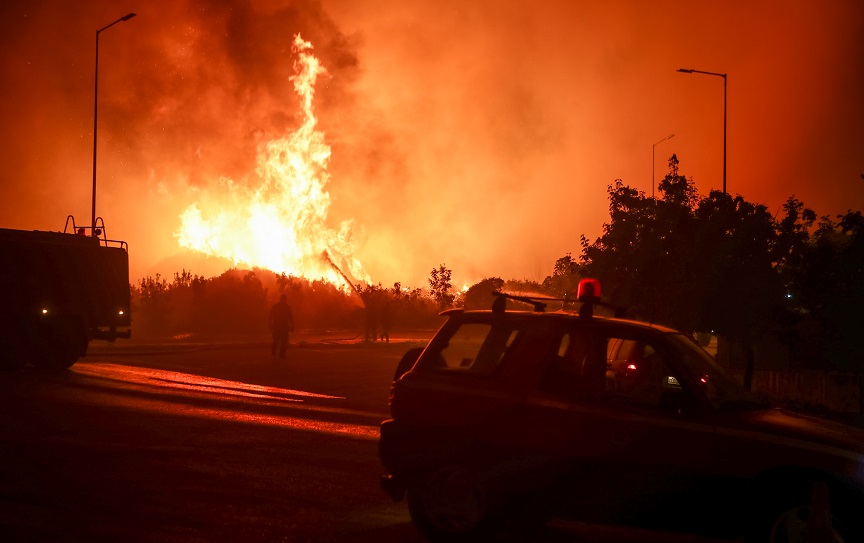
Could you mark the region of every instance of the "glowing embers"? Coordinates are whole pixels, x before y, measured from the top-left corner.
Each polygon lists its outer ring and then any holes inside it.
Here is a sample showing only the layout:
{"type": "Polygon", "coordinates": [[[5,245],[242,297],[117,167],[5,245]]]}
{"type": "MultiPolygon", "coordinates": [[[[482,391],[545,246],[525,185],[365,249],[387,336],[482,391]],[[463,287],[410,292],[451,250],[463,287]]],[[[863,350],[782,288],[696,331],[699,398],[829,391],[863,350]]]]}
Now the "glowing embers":
{"type": "Polygon", "coordinates": [[[318,131],[313,105],[314,89],[318,76],[327,73],[311,53],[312,45],[296,35],[292,49],[297,56],[294,75],[290,78],[300,99],[302,123],[291,133],[267,142],[259,148],[255,175],[242,184],[227,178],[220,179],[217,191],[204,192],[198,202],[189,205],[181,215],[181,226],[176,236],[181,246],[212,256],[225,258],[237,265],[263,268],[313,280],[321,279],[348,289],[351,283],[339,270],[367,283],[371,280],[353,254],[359,239],[353,221],[342,221],[338,231],[326,226],[331,197],[325,188],[330,178],[327,169],[331,152],[322,132],[318,131]]]}

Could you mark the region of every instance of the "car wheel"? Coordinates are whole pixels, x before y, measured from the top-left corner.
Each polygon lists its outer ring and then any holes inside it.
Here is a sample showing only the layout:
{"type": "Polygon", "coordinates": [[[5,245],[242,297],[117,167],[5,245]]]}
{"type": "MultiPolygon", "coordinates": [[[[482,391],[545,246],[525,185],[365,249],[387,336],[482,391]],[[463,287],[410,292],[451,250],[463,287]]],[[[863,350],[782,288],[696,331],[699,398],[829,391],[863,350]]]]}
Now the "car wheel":
{"type": "Polygon", "coordinates": [[[748,540],[754,543],[760,542],[775,543],[848,543],[852,541],[847,532],[848,528],[832,509],[828,483],[817,481],[809,485],[809,490],[800,489],[786,493],[773,502],[778,505],[772,509],[748,540]]]}
{"type": "Polygon", "coordinates": [[[448,466],[436,470],[408,489],[407,499],[410,516],[416,527],[429,539],[435,541],[475,541],[490,528],[491,520],[484,491],[478,483],[473,472],[465,468],[454,466],[448,466]]]}

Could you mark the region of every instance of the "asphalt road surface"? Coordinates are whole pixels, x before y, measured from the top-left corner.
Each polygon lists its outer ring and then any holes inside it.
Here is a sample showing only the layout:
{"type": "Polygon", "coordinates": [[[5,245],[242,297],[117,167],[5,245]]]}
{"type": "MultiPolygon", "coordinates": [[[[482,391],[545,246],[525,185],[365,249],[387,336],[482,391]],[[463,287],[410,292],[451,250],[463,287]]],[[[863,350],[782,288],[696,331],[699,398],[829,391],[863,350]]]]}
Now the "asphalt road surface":
{"type": "MultiPolygon", "coordinates": [[[[388,416],[387,398],[393,371],[403,352],[420,343],[404,339],[387,344],[365,344],[354,341],[313,341],[292,346],[286,360],[271,357],[266,344],[196,345],[139,345],[124,343],[92,347],[91,354],[64,373],[44,373],[31,368],[0,375],[0,541],[67,542],[256,542],[317,543],[331,542],[422,543],[402,503],[393,503],[377,485],[382,470],[377,455],[378,424],[388,416]]],[[[601,543],[705,543],[712,540],[603,526],[553,523],[534,541],[601,543]]]]}

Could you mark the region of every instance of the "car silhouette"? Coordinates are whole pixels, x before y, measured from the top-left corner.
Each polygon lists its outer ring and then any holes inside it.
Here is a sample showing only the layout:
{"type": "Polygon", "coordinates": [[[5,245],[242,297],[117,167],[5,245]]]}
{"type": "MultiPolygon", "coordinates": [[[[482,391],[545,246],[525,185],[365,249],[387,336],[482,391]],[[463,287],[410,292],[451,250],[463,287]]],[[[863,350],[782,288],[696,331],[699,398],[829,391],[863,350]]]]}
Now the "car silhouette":
{"type": "Polygon", "coordinates": [[[391,419],[382,423],[378,450],[386,472],[381,485],[396,501],[405,498],[414,524],[428,539],[436,541],[480,541],[504,530],[533,530],[551,517],[692,533],[723,538],[745,537],[749,541],[864,541],[864,430],[777,409],[753,398],[687,334],[655,324],[593,314],[600,297],[581,293],[579,310],[542,311],[552,302],[572,306],[572,300],[501,295],[490,311],[447,310],[447,320],[425,348],[408,351],[397,367],[391,394],[391,419]],[[507,298],[534,304],[535,311],[507,310],[507,298]]]}

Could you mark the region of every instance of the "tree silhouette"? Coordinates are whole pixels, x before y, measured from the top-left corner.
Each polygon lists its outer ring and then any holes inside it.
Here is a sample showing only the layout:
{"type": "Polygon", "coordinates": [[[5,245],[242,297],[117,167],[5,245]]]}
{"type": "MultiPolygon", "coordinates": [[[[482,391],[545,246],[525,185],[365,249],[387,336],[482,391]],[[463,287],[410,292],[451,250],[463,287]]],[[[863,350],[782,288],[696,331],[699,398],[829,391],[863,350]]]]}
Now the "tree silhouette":
{"type": "Polygon", "coordinates": [[[491,278],[486,278],[468,288],[464,295],[464,301],[463,306],[466,310],[471,309],[490,309],[495,298],[492,293],[496,291],[501,291],[505,283],[503,279],[496,277],[491,278]]]}
{"type": "MultiPolygon", "coordinates": [[[[618,180],[609,187],[610,222],[603,227],[603,233],[593,244],[583,243],[582,263],[585,274],[597,277],[607,286],[607,292],[613,303],[627,307],[633,316],[691,332],[712,330],[746,346],[745,353],[752,354],[752,344],[771,332],[777,311],[783,301],[782,282],[775,265],[777,238],[773,219],[764,206],[750,203],[740,196],[734,197],[716,190],[699,201],[694,181],[680,174],[678,158],[673,154],[669,162],[669,172],[659,184],[659,199],[649,198],[618,180]]],[[[752,371],[752,356],[747,360],[752,371]]]]}
{"type": "Polygon", "coordinates": [[[455,296],[451,293],[452,285],[451,281],[452,271],[442,264],[437,268],[432,269],[428,278],[428,282],[431,296],[437,303],[442,310],[453,306],[455,296]]]}
{"type": "MultiPolygon", "coordinates": [[[[583,236],[579,273],[600,278],[612,303],[628,307],[633,316],[692,332],[712,331],[725,338],[718,356],[727,360],[733,350],[745,359],[745,384],[749,383],[755,363],[754,346],[770,337],[786,345],[791,363],[804,367],[861,367],[864,362],[864,346],[857,338],[860,307],[864,304],[864,218],[859,210],[831,219],[824,216],[815,229],[816,214],[793,196],[787,200],[778,219],[772,216],[766,207],[716,190],[699,199],[693,181],[680,174],[676,155],[669,160],[670,171],[659,184],[660,199],[655,200],[617,180],[609,186],[610,218],[600,237],[591,244],[583,236]]],[[[548,283],[571,264],[566,257],[558,260],[548,283]]]]}
{"type": "Polygon", "coordinates": [[[553,269],[552,275],[545,278],[542,284],[542,288],[547,292],[554,297],[564,297],[565,295],[575,293],[578,287],[578,283],[581,277],[581,267],[578,262],[573,258],[571,253],[568,253],[556,260],[553,269]]]}
{"type": "Polygon", "coordinates": [[[815,213],[806,209],[792,197],[785,205],[786,217],[781,221],[784,257],[781,268],[784,281],[786,300],[784,339],[789,345],[797,364],[860,370],[864,364],[864,348],[860,340],[860,312],[864,299],[864,220],[860,211],[849,211],[844,215],[839,215],[836,222],[828,217],[823,217],[812,235],[807,228],[815,222],[815,213]]]}

